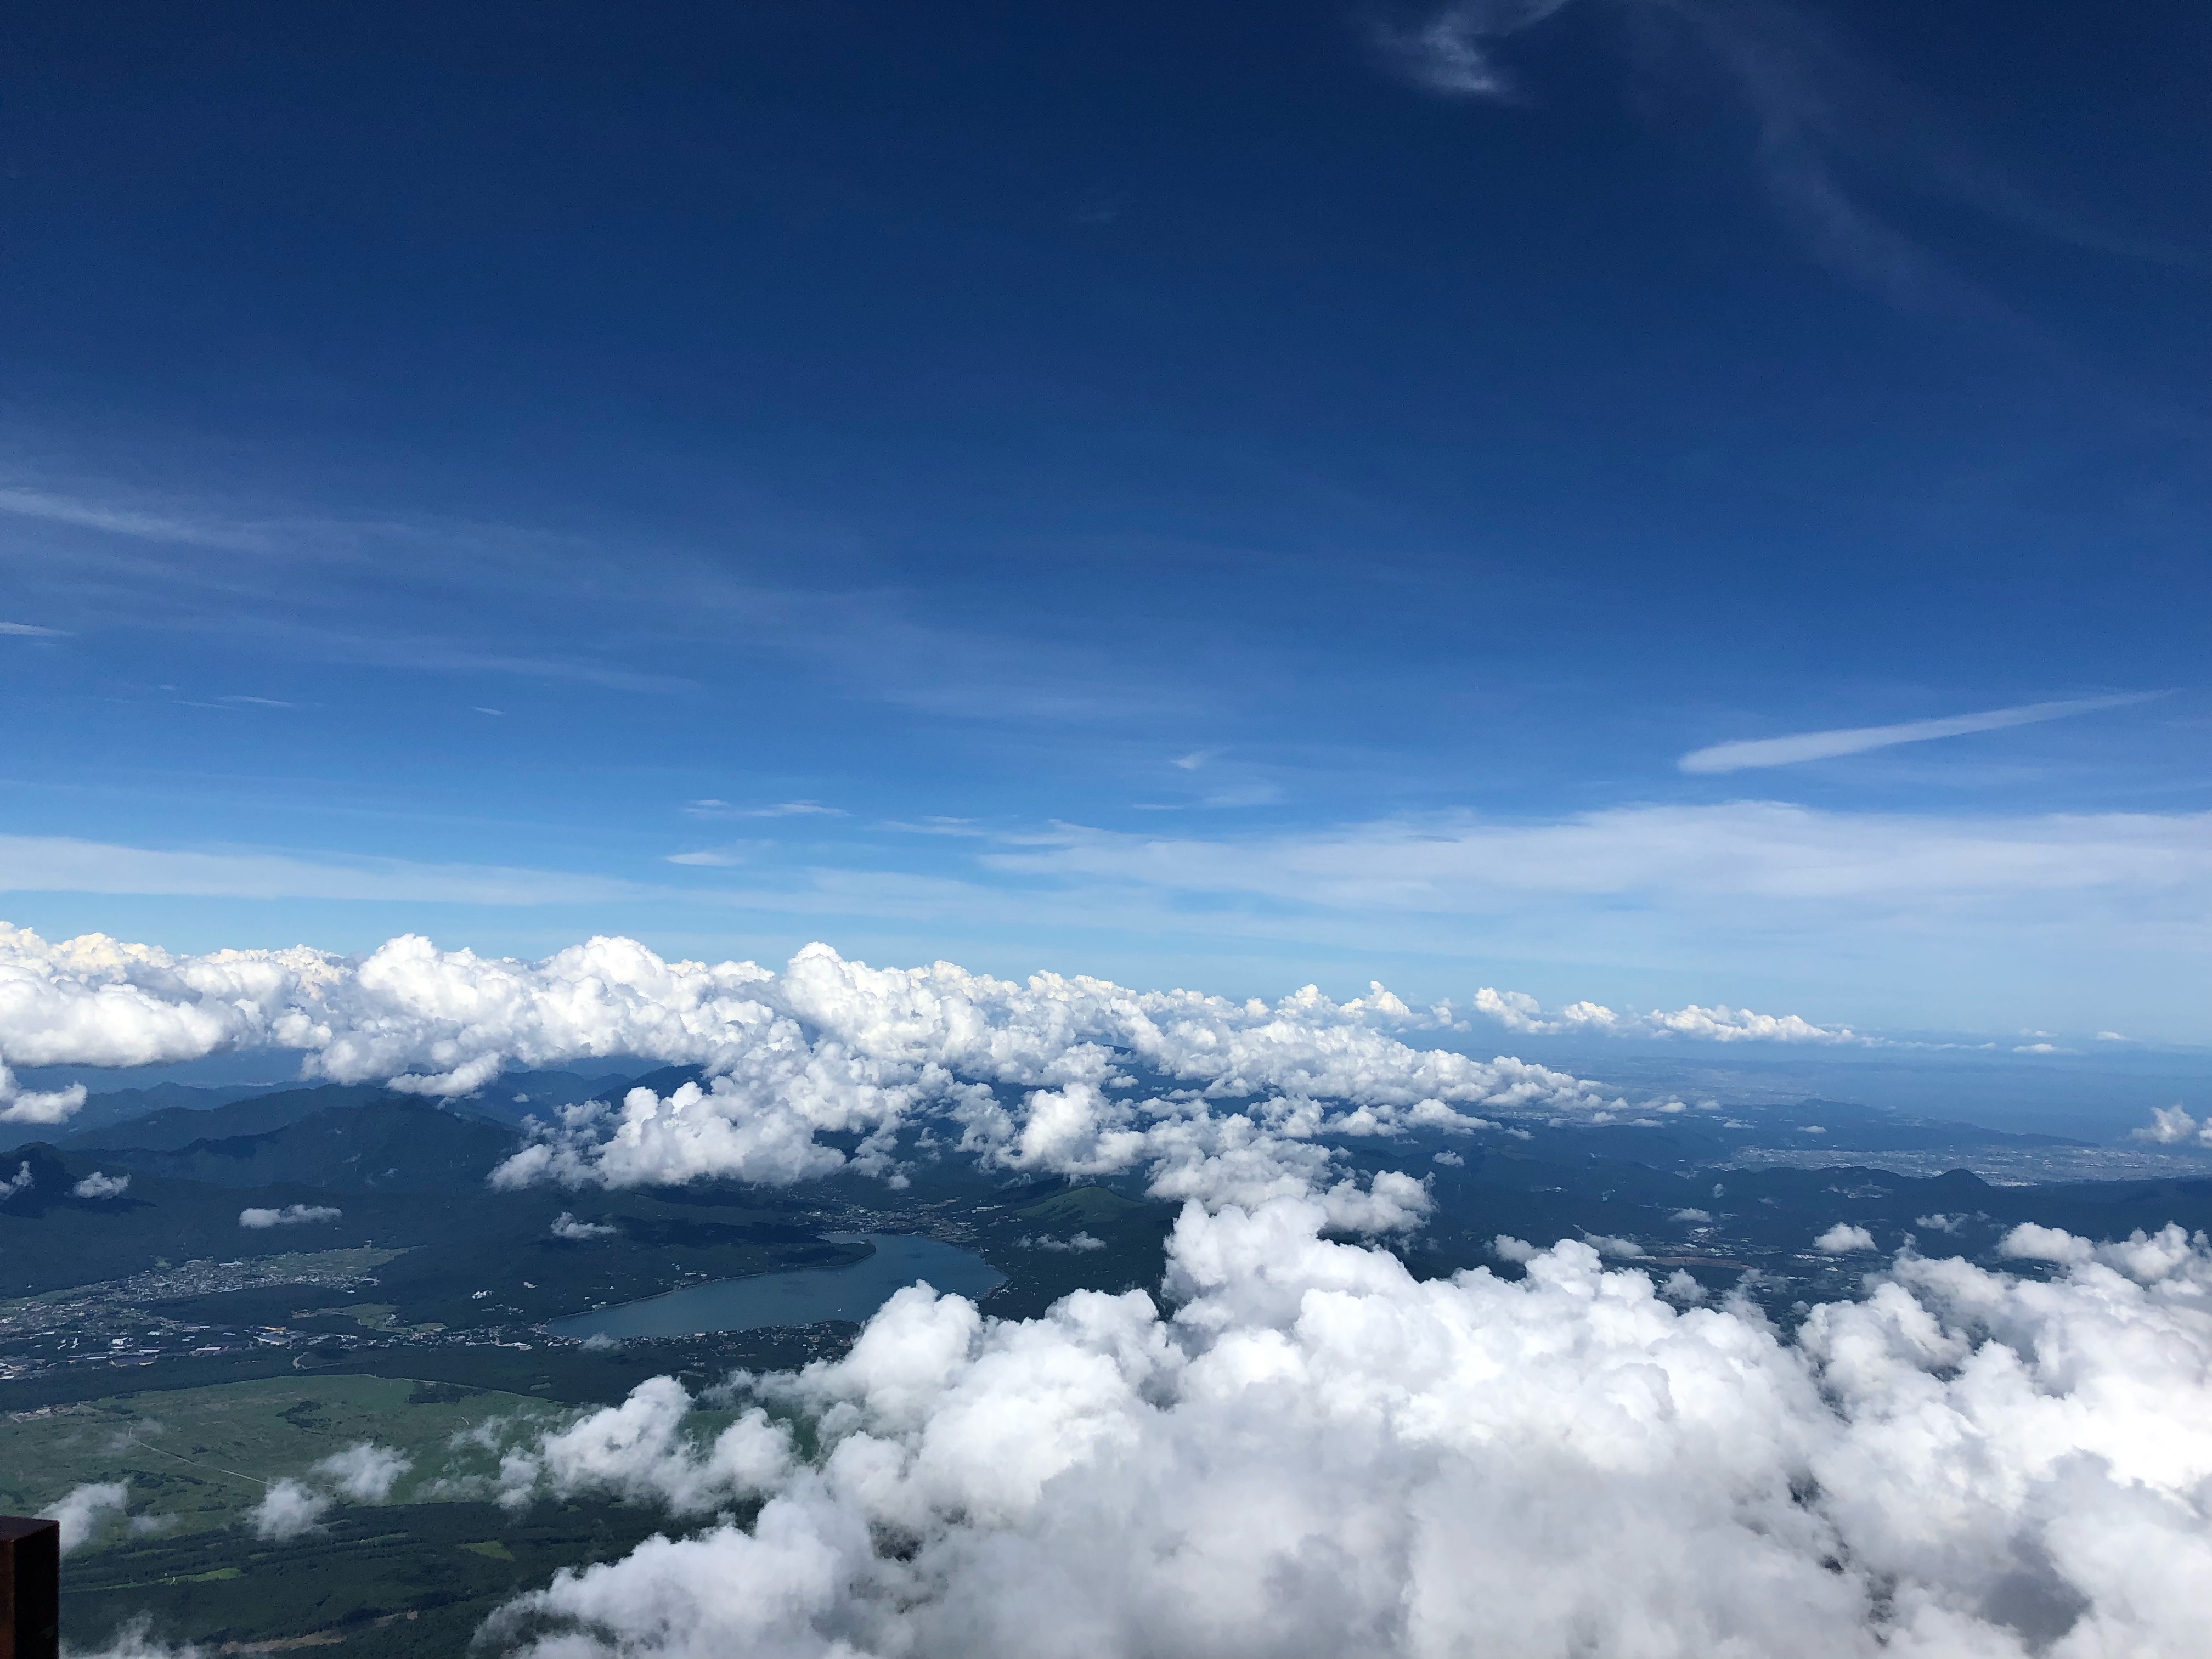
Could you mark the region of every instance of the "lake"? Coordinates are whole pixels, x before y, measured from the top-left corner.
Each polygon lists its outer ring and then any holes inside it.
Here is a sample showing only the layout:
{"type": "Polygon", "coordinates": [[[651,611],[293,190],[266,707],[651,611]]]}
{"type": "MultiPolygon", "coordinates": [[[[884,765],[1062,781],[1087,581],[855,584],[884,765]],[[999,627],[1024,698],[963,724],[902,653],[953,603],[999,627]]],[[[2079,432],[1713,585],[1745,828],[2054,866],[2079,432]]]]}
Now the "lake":
{"type": "Polygon", "coordinates": [[[874,1247],[870,1257],[848,1265],[786,1271],[695,1285],[663,1295],[547,1322],[548,1332],[562,1337],[669,1337],[710,1332],[806,1325],[833,1319],[862,1323],[899,1289],[924,1279],[938,1291],[976,1298],[1003,1284],[1006,1277],[974,1252],[917,1235],[827,1235],[833,1242],[864,1242],[874,1247]]]}

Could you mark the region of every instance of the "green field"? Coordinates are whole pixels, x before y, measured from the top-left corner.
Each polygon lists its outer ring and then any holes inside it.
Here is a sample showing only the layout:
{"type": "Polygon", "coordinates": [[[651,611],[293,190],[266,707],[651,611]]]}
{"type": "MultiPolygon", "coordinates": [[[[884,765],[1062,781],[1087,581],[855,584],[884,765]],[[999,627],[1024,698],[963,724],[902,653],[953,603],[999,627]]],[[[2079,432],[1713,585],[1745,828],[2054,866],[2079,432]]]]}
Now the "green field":
{"type": "Polygon", "coordinates": [[[284,1544],[267,1543],[236,1529],[121,1543],[102,1551],[73,1553],[63,1564],[62,1631],[70,1648],[94,1649],[125,1624],[144,1619],[156,1640],[195,1643],[204,1653],[341,1650],[333,1659],[466,1659],[473,1634],[487,1615],[519,1593],[544,1585],[560,1566],[618,1558],[667,1522],[652,1510],[611,1504],[538,1504],[517,1516],[486,1502],[443,1502],[342,1509],[319,1531],[284,1544]]]}
{"type": "MultiPolygon", "coordinates": [[[[156,1638],[203,1644],[338,1645],[360,1656],[463,1654],[482,1619],[515,1594],[544,1583],[556,1568],[617,1557],[667,1522],[657,1510],[617,1504],[538,1502],[516,1513],[489,1501],[498,1454],[469,1432],[494,1424],[506,1443],[571,1419],[574,1409],[504,1390],[352,1374],[298,1375],[100,1398],[0,1417],[0,1510],[34,1513],[83,1483],[125,1482],[129,1506],[64,1560],[63,1632],[73,1648],[95,1646],[127,1622],[147,1618],[156,1638]],[[336,1503],[311,1532],[281,1542],[257,1537],[248,1516],[272,1480],[306,1476],[315,1462],[364,1439],[398,1451],[413,1463],[384,1504],[336,1503]]],[[[726,1413],[701,1412],[699,1431],[709,1435],[728,1420],[726,1413]]]]}
{"type": "Polygon", "coordinates": [[[289,1376],[100,1399],[0,1419],[0,1509],[27,1515],[51,1505],[81,1483],[121,1481],[129,1486],[129,1522],[113,1521],[71,1558],[149,1536],[174,1538],[239,1524],[276,1479],[304,1476],[313,1463],[358,1441],[374,1441],[408,1456],[413,1466],[392,1492],[393,1502],[422,1502],[467,1492],[453,1483],[495,1470],[495,1455],[478,1444],[453,1445],[456,1436],[497,1417],[550,1427],[564,1414],[544,1401],[525,1395],[375,1376],[326,1374],[289,1376]]]}

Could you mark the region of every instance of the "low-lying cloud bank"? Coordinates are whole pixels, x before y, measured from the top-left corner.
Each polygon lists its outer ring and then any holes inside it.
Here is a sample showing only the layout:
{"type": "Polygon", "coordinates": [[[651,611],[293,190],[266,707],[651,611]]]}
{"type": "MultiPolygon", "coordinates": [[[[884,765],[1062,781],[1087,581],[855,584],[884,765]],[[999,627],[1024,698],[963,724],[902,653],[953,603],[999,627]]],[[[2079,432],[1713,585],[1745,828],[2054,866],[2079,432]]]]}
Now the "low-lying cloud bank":
{"type": "Polygon", "coordinates": [[[1878,1040],[1861,1036],[1846,1025],[1818,1025],[1796,1015],[1771,1016],[1722,1005],[1705,1006],[1691,1003],[1680,1010],[1623,1013],[1593,1001],[1580,1000],[1546,1015],[1537,1000],[1524,994],[1485,987],[1477,991],[1472,1007],[1510,1031],[1528,1035],[1574,1034],[1659,1038],[1679,1036],[1721,1042],[1763,1042],[1869,1045],[1878,1040]]]}
{"type": "MultiPolygon", "coordinates": [[[[783,1121],[756,1126],[749,1146],[714,1154],[739,1169],[821,1173],[813,1130],[874,1134],[925,1100],[988,1109],[973,1088],[1050,1090],[1113,1085],[1143,1072],[1215,1101],[1271,1095],[1344,1103],[1374,1115],[1350,1132],[1437,1105],[1510,1113],[1603,1109],[1599,1091],[1563,1073],[1503,1057],[1486,1063],[1405,1040],[1424,1030],[1469,1029],[1449,1002],[1416,1011],[1376,984],[1368,996],[1338,1004],[1310,988],[1270,1005],[1182,991],[1139,992],[1096,978],[1042,974],[1017,984],[942,963],[910,969],[874,969],[813,944],[777,972],[749,962],[667,962],[632,939],[599,936],[535,963],[441,950],[417,935],[397,937],[359,960],[303,947],[182,956],[95,934],[56,942],[0,922],[0,1121],[60,1124],[82,1105],[85,1090],[24,1091],[9,1066],[161,1065],[251,1048],[300,1050],[305,1079],[376,1082],[434,1097],[468,1095],[509,1068],[564,1066],[622,1054],[702,1067],[715,1081],[710,1095],[779,1102],[783,1121]]],[[[1717,1006],[1626,1014],[1585,1000],[1547,1014],[1533,997],[1483,987],[1466,1010],[1513,1033],[1677,1036],[1724,1042],[1864,1043],[1850,1028],[1717,1006]]]]}
{"type": "Polygon", "coordinates": [[[2060,1264],[2049,1283],[1905,1254],[1857,1302],[1816,1307],[1793,1342],[1741,1303],[1678,1311],[1638,1270],[1608,1272],[1585,1243],[1529,1250],[1518,1282],[1481,1270],[1420,1284],[1386,1252],[1328,1240],[1322,1205],[1282,1197],[1250,1209],[1188,1207],[1172,1240],[1167,1310],[1144,1293],[1077,1293],[1037,1320],[999,1322],[921,1286],[898,1294],[843,1359],[734,1382],[738,1419],[709,1443],[685,1438],[686,1393],[671,1378],[506,1456],[503,1500],[613,1492],[714,1521],[521,1596],[491,1623],[492,1646],[538,1659],[869,1656],[1440,1655],[1972,1656],[2200,1654],[2212,1534],[2212,1255],[2176,1230],[2107,1247],[2033,1228],[2013,1254],[2060,1264]]]}
{"type": "MultiPolygon", "coordinates": [[[[1309,988],[1270,1005],[1183,991],[1140,992],[1095,978],[1041,974],[1015,983],[941,963],[911,969],[876,969],[810,945],[778,973],[750,963],[667,962],[633,940],[599,937],[534,963],[447,951],[405,935],[356,961],[306,948],[180,957],[94,934],[56,944],[0,923],[0,1062],[136,1066],[252,1047],[299,1049],[307,1078],[387,1085],[431,1097],[468,1095],[507,1068],[567,1066],[621,1054],[702,1068],[703,1083],[562,1109],[495,1177],[502,1184],[629,1187],[719,1177],[784,1184],[850,1168],[897,1182],[900,1135],[925,1118],[964,1155],[1005,1170],[1092,1176],[1144,1170],[1156,1196],[1249,1206],[1281,1195],[1320,1194],[1339,1228],[1376,1232],[1413,1225],[1427,1206],[1420,1184],[1402,1175],[1352,1183],[1325,1141],[1423,1130],[1468,1133],[1518,1118],[1607,1121],[1632,1109],[1597,1085],[1545,1066],[1417,1046],[1421,1033],[1468,1029],[1449,1003],[1416,1011],[1379,986],[1340,1004],[1309,988]]],[[[1667,1030],[1730,1040],[1852,1042],[1850,1031],[1721,1008],[1628,1017],[1584,1001],[1547,1018],[1531,998],[1484,989],[1470,1008],[1518,1032],[1667,1030]]],[[[82,1099],[0,1088],[0,1117],[58,1121],[82,1099]]],[[[325,1219],[320,1212],[252,1212],[240,1218],[250,1228],[325,1219]]]]}
{"type": "MultiPolygon", "coordinates": [[[[750,963],[666,962],[632,939],[599,937],[535,963],[442,951],[416,935],[396,938],[358,961],[303,947],[182,957],[94,934],[57,943],[0,923],[0,1060],[16,1066],[144,1066],[255,1047],[299,1049],[307,1078],[378,1082],[434,1097],[471,1093],[508,1067],[539,1067],[630,1054],[702,1067],[730,1090],[789,1104],[813,1127],[872,1133],[921,1099],[983,1099],[957,1088],[1054,1090],[1113,1085],[1133,1067],[1211,1100],[1272,1095],[1342,1102],[1378,1115],[1463,1106],[1553,1109],[1598,1101],[1598,1091],[1564,1073],[1504,1058],[1486,1063],[1402,1042],[1400,1034],[1451,1023],[1449,1007],[1417,1012],[1382,989],[1340,1005],[1309,988],[1270,1006],[1180,991],[1139,992],[1091,977],[1040,975],[1017,984],[940,963],[913,969],[873,969],[817,944],[800,951],[780,974],[750,963]]],[[[49,1122],[73,1112],[82,1091],[27,1094],[0,1083],[0,1116],[49,1122]]]]}

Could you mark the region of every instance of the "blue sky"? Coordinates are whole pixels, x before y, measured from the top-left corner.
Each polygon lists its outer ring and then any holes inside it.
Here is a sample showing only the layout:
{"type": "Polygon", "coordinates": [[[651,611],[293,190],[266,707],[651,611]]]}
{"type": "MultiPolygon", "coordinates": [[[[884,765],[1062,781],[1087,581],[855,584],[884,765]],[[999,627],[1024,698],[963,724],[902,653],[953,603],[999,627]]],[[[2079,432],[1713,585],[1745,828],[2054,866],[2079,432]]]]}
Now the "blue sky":
{"type": "Polygon", "coordinates": [[[396,931],[532,956],[602,930],[686,954],[780,956],[816,937],[851,955],[1276,994],[1303,982],[1464,999],[1480,984],[1638,1006],[1723,1002],[1875,1030],[2206,1039],[2205,206],[2202,9],[1535,2],[1462,7],[550,5],[50,9],[10,27],[0,403],[1,915],[53,935],[96,929],[170,945],[370,945],[396,931]],[[1868,727],[1916,740],[1812,743],[1729,770],[1680,764],[1714,746],[1868,727]]]}

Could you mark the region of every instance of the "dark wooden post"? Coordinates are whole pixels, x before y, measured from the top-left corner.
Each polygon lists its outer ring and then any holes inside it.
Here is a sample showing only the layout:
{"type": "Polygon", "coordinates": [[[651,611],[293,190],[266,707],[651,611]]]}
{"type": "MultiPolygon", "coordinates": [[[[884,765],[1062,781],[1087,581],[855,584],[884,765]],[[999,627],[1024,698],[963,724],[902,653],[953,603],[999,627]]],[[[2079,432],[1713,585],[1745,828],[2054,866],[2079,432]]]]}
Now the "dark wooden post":
{"type": "Polygon", "coordinates": [[[53,1520],[0,1516],[0,1659],[58,1659],[59,1527],[53,1520]]]}

